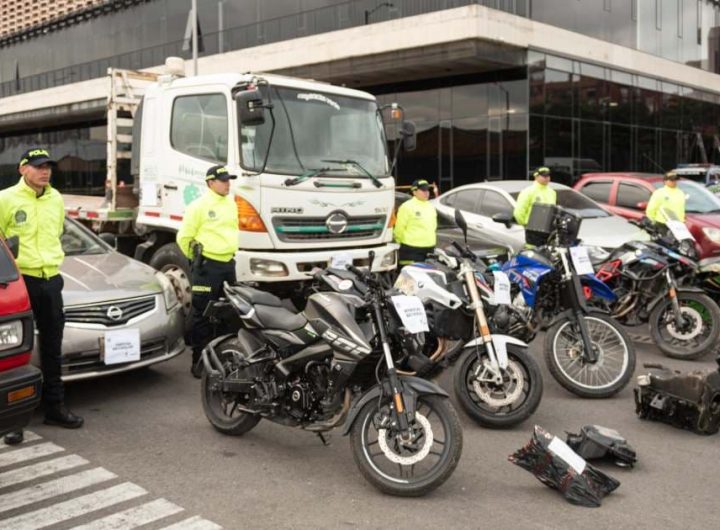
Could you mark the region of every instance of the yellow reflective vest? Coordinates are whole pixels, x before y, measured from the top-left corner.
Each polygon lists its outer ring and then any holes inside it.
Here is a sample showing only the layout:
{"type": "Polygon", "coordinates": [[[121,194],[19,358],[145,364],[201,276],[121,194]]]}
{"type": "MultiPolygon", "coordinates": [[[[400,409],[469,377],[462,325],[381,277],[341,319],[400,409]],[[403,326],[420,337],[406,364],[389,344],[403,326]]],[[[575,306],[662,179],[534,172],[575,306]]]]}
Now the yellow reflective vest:
{"type": "Polygon", "coordinates": [[[548,204],[557,204],[557,195],[555,190],[548,185],[542,185],[536,182],[534,184],[523,190],[519,194],[513,214],[516,221],[523,226],[527,225],[531,213],[532,207],[535,203],[548,204]]]}
{"type": "Polygon", "coordinates": [[[679,187],[673,188],[665,186],[654,191],[651,196],[646,209],[646,214],[648,218],[654,222],[665,224],[667,219],[661,210],[665,210],[674,213],[678,221],[685,222],[685,204],[686,200],[685,193],[679,187]]]}
{"type": "Polygon", "coordinates": [[[177,243],[184,255],[190,259],[193,259],[191,245],[193,241],[203,245],[203,256],[221,262],[228,262],[233,258],[238,249],[238,215],[236,203],[231,195],[222,196],[209,189],[204,195],[190,204],[187,209],[180,229],[177,234],[177,243]]]}
{"type": "Polygon", "coordinates": [[[0,192],[0,230],[7,238],[17,235],[19,239],[19,252],[16,262],[22,274],[40,278],[50,278],[59,274],[59,268],[64,258],[64,254],[61,243],[64,223],[64,204],[61,194],[50,186],[46,186],[42,195],[38,197],[35,191],[26,184],[23,177],[17,184],[0,192]]]}
{"type": "Polygon", "coordinates": [[[401,205],[398,210],[394,232],[394,238],[396,242],[412,247],[425,248],[436,246],[437,214],[435,207],[428,201],[422,201],[414,197],[401,205]]]}

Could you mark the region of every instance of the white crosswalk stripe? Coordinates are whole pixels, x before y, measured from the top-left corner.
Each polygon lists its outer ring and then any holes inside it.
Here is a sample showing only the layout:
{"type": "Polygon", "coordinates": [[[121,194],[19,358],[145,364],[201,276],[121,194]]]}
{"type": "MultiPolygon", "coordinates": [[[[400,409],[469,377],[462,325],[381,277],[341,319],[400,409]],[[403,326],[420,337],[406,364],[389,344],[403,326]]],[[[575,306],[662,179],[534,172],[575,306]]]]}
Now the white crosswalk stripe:
{"type": "Polygon", "coordinates": [[[178,522],[178,515],[185,509],[165,499],[150,498],[148,492],[140,486],[127,482],[116,484],[118,475],[100,467],[82,470],[82,466],[89,466],[90,462],[78,455],[68,454],[58,455],[66,450],[33,433],[25,430],[24,442],[18,446],[6,446],[0,442],[0,530],[23,530],[39,529],[80,518],[79,525],[72,528],[83,530],[98,530],[129,529],[151,524],[174,530],[217,530],[223,527],[199,516],[187,515],[178,522]],[[37,508],[38,503],[42,503],[43,508],[37,508]]]}

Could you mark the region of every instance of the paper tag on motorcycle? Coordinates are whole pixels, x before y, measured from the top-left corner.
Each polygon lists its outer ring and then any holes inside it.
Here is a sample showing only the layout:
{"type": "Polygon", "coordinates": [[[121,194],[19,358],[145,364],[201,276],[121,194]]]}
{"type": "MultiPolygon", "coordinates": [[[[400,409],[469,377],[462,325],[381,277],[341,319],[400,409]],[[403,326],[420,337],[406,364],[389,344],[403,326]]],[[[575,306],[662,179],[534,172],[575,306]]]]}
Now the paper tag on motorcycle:
{"type": "Polygon", "coordinates": [[[426,312],[421,300],[418,296],[397,295],[391,297],[392,301],[397,312],[401,319],[403,325],[409,333],[415,333],[428,332],[429,330],[426,312]]]}
{"type": "Polygon", "coordinates": [[[494,281],[494,300],[495,304],[511,304],[510,287],[510,282],[506,273],[501,271],[493,271],[494,281]]]}
{"type": "Polygon", "coordinates": [[[582,246],[570,247],[571,260],[578,275],[594,274],[594,270],[586,247],[582,246]]]}
{"type": "Polygon", "coordinates": [[[682,241],[687,239],[694,240],[693,236],[685,224],[682,222],[674,220],[669,220],[665,223],[667,227],[678,241],[682,241]]]}

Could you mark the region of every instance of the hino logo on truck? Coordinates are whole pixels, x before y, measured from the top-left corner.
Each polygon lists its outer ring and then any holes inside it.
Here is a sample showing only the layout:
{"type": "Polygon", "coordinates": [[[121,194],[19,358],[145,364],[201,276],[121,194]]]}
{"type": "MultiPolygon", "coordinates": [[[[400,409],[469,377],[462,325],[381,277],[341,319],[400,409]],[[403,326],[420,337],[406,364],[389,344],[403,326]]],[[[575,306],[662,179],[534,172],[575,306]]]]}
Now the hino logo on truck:
{"type": "Polygon", "coordinates": [[[302,214],[305,210],[301,207],[271,207],[271,213],[292,214],[302,214]]]}
{"type": "Polygon", "coordinates": [[[333,234],[340,234],[344,232],[347,228],[348,224],[348,220],[346,215],[339,212],[337,212],[330,215],[326,220],[326,226],[329,232],[333,234]]]}

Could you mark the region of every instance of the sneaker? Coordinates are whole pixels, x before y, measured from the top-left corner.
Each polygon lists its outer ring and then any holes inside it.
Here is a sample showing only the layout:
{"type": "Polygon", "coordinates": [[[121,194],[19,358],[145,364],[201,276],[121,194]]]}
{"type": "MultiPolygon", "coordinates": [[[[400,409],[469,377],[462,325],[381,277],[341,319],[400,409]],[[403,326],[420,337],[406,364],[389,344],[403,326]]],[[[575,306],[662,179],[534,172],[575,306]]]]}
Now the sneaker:
{"type": "Polygon", "coordinates": [[[63,427],[63,428],[74,429],[80,428],[84,423],[84,419],[81,417],[69,411],[63,404],[52,408],[48,408],[45,413],[44,423],[48,425],[53,425],[63,427]]]}
{"type": "Polygon", "coordinates": [[[24,434],[22,430],[18,431],[14,431],[6,434],[3,439],[5,444],[10,445],[17,445],[23,442],[24,438],[24,434]]]}

